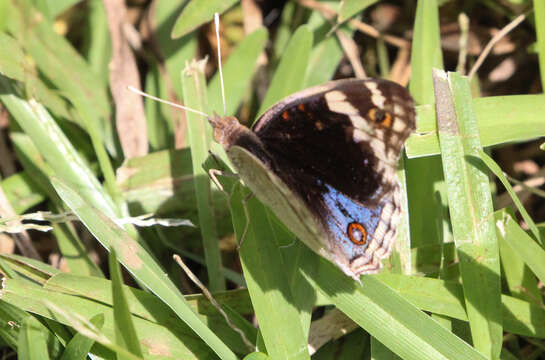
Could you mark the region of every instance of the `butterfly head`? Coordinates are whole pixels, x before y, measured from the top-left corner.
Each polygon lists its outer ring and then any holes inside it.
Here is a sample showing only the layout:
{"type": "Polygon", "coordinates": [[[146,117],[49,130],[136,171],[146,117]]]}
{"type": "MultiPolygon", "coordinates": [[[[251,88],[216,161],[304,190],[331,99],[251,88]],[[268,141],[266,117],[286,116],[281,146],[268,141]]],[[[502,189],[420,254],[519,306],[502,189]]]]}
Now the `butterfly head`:
{"type": "Polygon", "coordinates": [[[234,143],[233,139],[240,135],[241,132],[248,131],[248,129],[241,125],[238,120],[234,117],[230,116],[223,117],[219,116],[215,111],[214,114],[208,118],[209,123],[210,123],[214,130],[213,136],[215,141],[223,146],[226,150],[234,143]]]}

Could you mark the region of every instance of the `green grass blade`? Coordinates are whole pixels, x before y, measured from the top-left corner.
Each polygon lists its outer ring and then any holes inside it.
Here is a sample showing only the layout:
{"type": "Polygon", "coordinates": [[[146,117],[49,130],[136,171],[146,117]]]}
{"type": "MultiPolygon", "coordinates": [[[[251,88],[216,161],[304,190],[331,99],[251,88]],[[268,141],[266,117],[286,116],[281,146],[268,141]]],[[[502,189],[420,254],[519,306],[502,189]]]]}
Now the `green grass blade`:
{"type": "Polygon", "coordinates": [[[82,0],[43,0],[43,3],[47,5],[47,8],[49,13],[50,19],[53,19],[77,3],[81,1],[82,0]]]}
{"type": "Polygon", "coordinates": [[[89,14],[88,26],[86,30],[88,34],[88,43],[86,57],[88,63],[91,70],[104,86],[107,86],[109,82],[109,70],[108,65],[111,60],[111,55],[112,51],[111,40],[109,33],[104,5],[101,0],[91,0],[87,2],[89,14]]]}
{"type": "Polygon", "coordinates": [[[340,310],[392,351],[404,359],[434,360],[443,359],[486,359],[483,355],[473,349],[459,338],[451,333],[379,280],[373,276],[363,276],[361,285],[346,276],[332,264],[321,258],[316,273],[311,275],[316,269],[308,267],[302,269],[305,276],[313,286],[317,287],[340,310]]]}
{"type": "Polygon", "coordinates": [[[92,114],[87,112],[87,109],[84,105],[84,100],[76,97],[72,97],[72,101],[76,107],[80,108],[80,115],[82,119],[82,123],[90,136],[94,152],[97,158],[104,180],[104,186],[119,212],[123,216],[128,216],[129,214],[125,211],[126,207],[124,206],[122,196],[116,182],[114,169],[107,152],[101,139],[101,136],[95,120],[92,114]]]}
{"type": "Polygon", "coordinates": [[[10,267],[18,273],[38,283],[44,283],[50,277],[60,272],[60,271],[52,266],[35,259],[27,258],[19,255],[11,254],[1,254],[0,256],[3,258],[4,262],[10,265],[10,267]]]}
{"type": "MultiPolygon", "coordinates": [[[[376,277],[405,299],[422,310],[464,321],[468,321],[465,309],[462,286],[458,282],[413,276],[404,276],[397,274],[381,274],[376,277]]],[[[525,336],[545,338],[545,310],[532,301],[524,301],[510,296],[502,295],[502,303],[505,331],[525,336]]],[[[64,273],[60,273],[49,278],[45,285],[45,289],[68,294],[102,303],[108,305],[112,305],[112,296],[109,290],[111,283],[107,279],[79,276],[64,273]]],[[[124,286],[132,314],[145,320],[164,324],[174,315],[170,309],[156,297],[148,292],[124,286]]],[[[253,314],[253,309],[246,289],[213,294],[215,298],[221,305],[226,305],[241,314],[253,314]]],[[[204,296],[195,294],[186,296],[186,300],[200,314],[214,316],[218,315],[217,311],[204,296]]],[[[317,260],[314,264],[302,264],[303,269],[318,269],[319,257],[313,255],[309,256],[308,250],[301,245],[301,257],[311,257],[317,260]]],[[[331,305],[332,301],[319,299],[314,296],[310,296],[311,300],[316,306],[331,305]]],[[[512,231],[510,225],[506,227],[508,236],[512,231]]]]}
{"type": "Polygon", "coordinates": [[[106,216],[83,200],[74,189],[56,179],[52,179],[52,183],[61,197],[95,237],[108,249],[113,248],[119,255],[119,260],[132,275],[165,302],[176,314],[182,320],[215,351],[218,356],[223,359],[237,359],[233,353],[199,318],[190,307],[171,281],[164,274],[162,269],[148,253],[121,228],[106,216]]]}
{"type": "Polygon", "coordinates": [[[17,347],[19,336],[20,325],[24,322],[27,317],[33,317],[30,314],[13,305],[6,302],[0,299],[0,320],[3,324],[0,328],[0,337],[4,343],[11,347],[12,349],[17,350],[17,347]],[[14,324],[19,326],[10,326],[14,324]]]}
{"type": "Polygon", "coordinates": [[[481,165],[470,160],[478,158],[480,146],[479,135],[472,107],[472,97],[467,79],[456,73],[449,73],[448,79],[445,72],[436,69],[434,76],[434,82],[439,134],[442,153],[443,168],[448,191],[448,199],[454,238],[459,258],[466,307],[475,348],[493,359],[498,357],[502,346],[502,326],[499,252],[492,215],[493,208],[488,178],[481,165]]]}
{"type": "MultiPolygon", "coordinates": [[[[174,109],[166,104],[161,103],[152,99],[144,98],[147,125],[148,139],[150,147],[150,153],[174,147],[174,140],[173,121],[170,119],[174,109]]],[[[146,76],[145,85],[146,83],[145,92],[147,93],[166,100],[169,96],[165,83],[161,76],[158,65],[152,65],[146,76]]]]}
{"type": "Polygon", "coordinates": [[[535,223],[526,210],[518,198],[514,190],[508,180],[499,166],[491,157],[481,150],[479,153],[480,156],[483,161],[494,174],[501,182],[504,186],[506,190],[509,194],[521,215],[524,220],[532,232],[536,240],[543,246],[543,240],[541,239],[539,231],[535,223]]]}
{"type": "Polygon", "coordinates": [[[503,274],[511,295],[523,300],[532,302],[543,303],[539,288],[537,279],[518,252],[510,244],[504,237],[508,235],[499,231],[500,222],[507,216],[507,210],[503,209],[495,213],[497,236],[500,248],[500,254],[503,274]]]}
{"type": "MultiPolygon", "coordinates": [[[[308,25],[314,33],[314,44],[309,57],[304,86],[305,88],[319,85],[332,79],[341,61],[345,55],[337,36],[334,34],[329,34],[331,27],[329,20],[325,19],[322,15],[317,12],[313,12],[307,22],[308,25]]],[[[342,25],[338,30],[342,32],[348,37],[352,37],[353,33],[353,29],[342,25]]],[[[338,4],[329,2],[329,4],[333,9],[338,4]]]]}
{"type": "Polygon", "coordinates": [[[261,352],[255,352],[253,353],[249,354],[243,358],[245,359],[243,360],[271,360],[271,358],[267,356],[267,355],[261,352]]]}
{"type": "Polygon", "coordinates": [[[543,88],[545,83],[545,2],[538,0],[534,0],[533,2],[535,25],[536,29],[537,45],[537,51],[539,63],[541,83],[543,88]]]}
{"type": "Polygon", "coordinates": [[[496,225],[498,229],[498,233],[509,245],[512,250],[516,252],[519,256],[539,279],[544,282],[545,278],[545,250],[534,241],[516,222],[507,212],[503,211],[496,214],[496,225]]]}
{"type": "Polygon", "coordinates": [[[187,62],[195,58],[197,51],[198,34],[193,33],[177,39],[172,39],[170,35],[173,28],[177,20],[175,15],[181,12],[185,5],[188,5],[190,1],[160,1],[155,4],[155,15],[154,20],[157,25],[155,31],[156,39],[164,55],[164,61],[170,82],[163,80],[168,89],[172,88],[178,97],[182,97],[182,86],[180,80],[180,74],[185,67],[187,62]]]}
{"type": "MultiPolygon", "coordinates": [[[[224,83],[226,98],[226,116],[233,116],[238,108],[242,99],[246,93],[256,67],[257,60],[264,48],[267,40],[268,34],[266,28],[261,28],[246,36],[244,39],[230,55],[223,67],[224,83]]],[[[223,115],[223,108],[220,85],[219,72],[217,72],[212,78],[208,84],[208,91],[209,109],[223,115]]]]}
{"type": "Polygon", "coordinates": [[[111,281],[111,287],[113,303],[114,321],[116,329],[116,342],[120,347],[124,347],[126,350],[139,357],[143,357],[138,336],[137,335],[134,324],[132,320],[125,293],[123,287],[123,282],[120,268],[117,262],[117,257],[115,251],[112,249],[109,254],[109,266],[111,281]]]}
{"type": "Polygon", "coordinates": [[[21,36],[20,42],[28,54],[34,61],[39,70],[56,88],[60,92],[67,96],[69,100],[75,99],[80,101],[83,105],[87,114],[93,114],[93,120],[99,124],[98,128],[102,130],[102,139],[110,152],[115,153],[111,120],[111,112],[105,83],[100,80],[81,56],[72,46],[67,39],[56,33],[48,21],[44,21],[43,16],[26,2],[19,2],[12,0],[10,10],[13,14],[9,29],[11,33],[21,36]],[[30,22],[30,18],[43,19],[42,21],[30,22]]]}
{"type": "MultiPolygon", "coordinates": [[[[497,96],[474,99],[474,109],[478,124],[482,146],[486,147],[506,143],[525,141],[545,136],[545,123],[541,118],[536,116],[537,113],[545,113],[545,95],[512,95],[508,96],[497,96]]],[[[434,155],[440,152],[439,143],[437,133],[435,113],[433,108],[427,105],[417,106],[418,121],[416,133],[409,137],[406,143],[407,154],[410,158],[434,155]]]]}
{"type": "Polygon", "coordinates": [[[510,352],[507,349],[503,348],[500,355],[500,359],[503,360],[518,360],[518,358],[510,352]]]}
{"type": "MultiPolygon", "coordinates": [[[[79,297],[101,302],[108,305],[113,305],[112,294],[110,290],[112,285],[109,280],[102,278],[74,275],[67,273],[60,273],[49,278],[44,288],[50,290],[78,296],[79,297]]],[[[160,323],[168,322],[169,317],[173,316],[172,311],[160,299],[146,291],[123,285],[127,301],[130,306],[131,313],[141,318],[160,323]]],[[[243,314],[252,314],[252,309],[251,302],[246,289],[238,289],[213,294],[216,301],[222,305],[226,305],[234,311],[243,314]]],[[[186,295],[185,297],[191,306],[202,315],[219,315],[217,309],[208,301],[204,295],[198,294],[186,295]]]]}
{"type": "Polygon", "coordinates": [[[310,359],[307,349],[307,339],[302,328],[298,310],[294,305],[287,277],[283,271],[277,271],[273,269],[284,269],[284,264],[276,235],[275,226],[266,209],[254,196],[248,200],[244,200],[248,194],[240,184],[235,186],[235,190],[230,199],[235,233],[239,241],[247,226],[247,231],[239,252],[248,288],[267,350],[268,355],[273,359],[310,359]],[[243,206],[246,206],[250,219],[246,217],[243,206]]]}
{"type": "Polygon", "coordinates": [[[54,303],[47,300],[43,300],[44,305],[48,310],[49,314],[47,315],[54,317],[56,321],[62,320],[68,325],[80,333],[88,337],[104,346],[115,353],[116,359],[131,360],[143,360],[143,358],[135,356],[124,348],[117,345],[104,335],[101,330],[96,327],[87,319],[81,317],[78,313],[64,307],[61,307],[54,303]]]}
{"type": "Polygon", "coordinates": [[[15,95],[13,87],[6,78],[0,76],[0,88],[2,92],[0,99],[17,122],[30,137],[40,152],[54,170],[56,175],[73,184],[79,188],[84,198],[109,216],[115,216],[117,210],[111,199],[104,191],[95,176],[50,115],[43,106],[32,100],[27,101],[15,95]]]}
{"type": "Polygon", "coordinates": [[[287,2],[283,9],[279,20],[279,24],[277,29],[276,34],[273,38],[273,49],[272,60],[271,58],[272,63],[277,64],[281,55],[285,49],[286,46],[293,31],[293,26],[297,23],[293,20],[296,18],[296,12],[298,8],[296,4],[292,2],[287,2]]]}
{"type": "MultiPolygon", "coordinates": [[[[186,149],[157,151],[144,156],[127,159],[117,170],[117,181],[132,214],[137,215],[148,213],[156,213],[160,214],[177,212],[187,214],[196,209],[196,203],[194,190],[190,149],[186,149]],[[173,197],[178,201],[170,201],[173,197]]],[[[190,217],[196,221],[196,216],[190,217]]]]}
{"type": "Polygon", "coordinates": [[[238,0],[197,0],[188,2],[186,6],[176,21],[172,30],[171,37],[175,39],[185,35],[194,30],[204,23],[212,20],[214,13],[218,13],[221,14],[237,3],[238,3],[238,0]]]}
{"type": "MultiPolygon", "coordinates": [[[[86,335],[96,341],[109,347],[114,351],[119,351],[130,356],[135,356],[114,344],[115,330],[113,311],[111,306],[87,298],[50,291],[23,282],[11,280],[5,282],[6,286],[2,295],[5,301],[27,311],[38,314],[62,324],[74,327],[77,331],[86,335]],[[97,314],[104,314],[104,326],[100,330],[92,327],[88,319],[93,318],[97,314]],[[62,308],[49,306],[54,305],[62,304],[62,308]]],[[[190,359],[209,358],[214,356],[213,352],[203,341],[196,337],[194,332],[181,322],[173,321],[173,314],[169,314],[169,322],[165,320],[162,324],[135,316],[133,320],[140,336],[144,340],[141,344],[146,355],[152,354],[160,350],[165,359],[190,359]]]]}
{"type": "MultiPolygon", "coordinates": [[[[203,167],[204,162],[206,161],[212,140],[212,130],[203,116],[190,112],[186,112],[188,141],[191,152],[194,180],[193,179],[199,217],[199,227],[201,232],[209,282],[209,290],[214,291],[225,290],[225,281],[222,269],[222,264],[213,206],[211,195],[210,179],[203,167]]],[[[182,77],[182,86],[186,106],[208,114],[208,107],[204,71],[205,61],[194,62],[186,68],[182,77]]]]}
{"type": "Polygon", "coordinates": [[[306,71],[313,42],[313,35],[308,26],[304,25],[298,28],[291,38],[283,54],[279,65],[274,74],[269,87],[258,112],[258,117],[268,108],[281,99],[302,89],[304,84],[306,71]]]}
{"type": "Polygon", "coordinates": [[[411,57],[411,77],[409,87],[411,93],[417,104],[432,104],[435,102],[433,94],[432,68],[443,68],[443,61],[440,42],[439,21],[438,7],[437,0],[418,0],[414,25],[414,32],[411,57]]]}
{"type": "Polygon", "coordinates": [[[283,254],[286,275],[287,275],[293,299],[293,303],[297,307],[305,337],[308,337],[312,318],[313,308],[316,304],[316,301],[319,294],[306,280],[302,275],[299,269],[304,266],[311,267],[315,266],[318,262],[318,256],[309,256],[305,244],[298,240],[294,246],[288,245],[293,242],[294,236],[288,233],[285,240],[288,240],[287,245],[284,249],[283,254]]]}
{"type": "Polygon", "coordinates": [[[337,22],[340,23],[355,15],[360,12],[364,10],[378,1],[379,0],[342,0],[341,3],[338,16],[337,22]]]}
{"type": "MultiPolygon", "coordinates": [[[[76,230],[72,224],[68,223],[67,224],[60,223],[56,224],[52,224],[53,230],[52,232],[56,239],[58,247],[65,259],[68,270],[74,274],[96,276],[100,277],[104,276],[102,272],[95,262],[93,262],[81,240],[78,238],[76,230]]],[[[54,212],[59,213],[59,209],[57,207],[54,212]]]]}
{"type": "MultiPolygon", "coordinates": [[[[95,342],[94,340],[87,337],[80,333],[77,333],[67,344],[63,353],[60,360],[66,360],[85,359],[95,342]]],[[[104,324],[104,314],[99,314],[88,320],[99,330],[101,330],[104,324]]]]}
{"type": "Polygon", "coordinates": [[[12,175],[2,180],[0,184],[10,204],[12,204],[14,210],[17,214],[21,214],[45,200],[45,196],[42,190],[34,182],[30,175],[26,172],[22,171],[12,175]]]}
{"type": "MultiPolygon", "coordinates": [[[[49,178],[53,173],[52,169],[46,164],[41,154],[34,144],[27,135],[16,132],[11,132],[11,139],[15,147],[18,157],[26,171],[24,174],[29,174],[31,189],[35,192],[46,194],[52,200],[48,205],[51,212],[58,213],[65,212],[62,202],[49,182],[49,178]]],[[[83,244],[72,225],[59,223],[60,224],[53,224],[53,234],[56,238],[58,247],[65,259],[69,270],[75,273],[99,276],[103,276],[97,266],[91,259],[84,244],[83,244]]],[[[17,193],[24,194],[25,187],[25,183],[16,182],[17,188],[17,193]]]]}
{"type": "MultiPolygon", "coordinates": [[[[212,351],[181,321],[172,321],[176,316],[171,309],[156,296],[148,292],[124,285],[123,288],[132,317],[132,321],[136,322],[136,318],[145,320],[151,323],[160,325],[168,329],[173,334],[184,334],[179,340],[186,343],[187,347],[192,348],[197,342],[200,349],[207,348],[203,352],[208,354],[212,351]]],[[[106,305],[111,307],[113,303],[111,288],[113,284],[108,280],[94,277],[76,276],[64,273],[51,277],[43,287],[47,290],[72,295],[106,305]]],[[[210,303],[204,295],[194,294],[185,297],[189,304],[199,316],[215,334],[219,337],[234,351],[238,353],[245,353],[249,350],[243,343],[239,334],[229,327],[225,320],[215,307],[210,303]]],[[[239,314],[252,314],[253,310],[247,290],[241,289],[213,294],[214,298],[228,315],[231,321],[240,329],[244,331],[248,339],[255,339],[256,333],[256,328],[239,314]]],[[[155,345],[145,340],[149,336],[142,333],[142,323],[137,329],[142,341],[141,345],[146,347],[155,345]]]]}
{"type": "MultiPolygon", "coordinates": [[[[437,279],[412,276],[404,276],[396,274],[381,274],[377,277],[405,299],[419,308],[425,311],[468,322],[465,306],[462,286],[456,281],[446,281],[437,279]]],[[[502,307],[504,330],[510,333],[533,337],[545,338],[545,310],[533,301],[524,301],[514,297],[502,295],[502,307]]],[[[510,233],[513,230],[508,227],[506,232],[510,233]]]]}
{"type": "Polygon", "coordinates": [[[25,360],[40,360],[47,358],[48,350],[46,340],[46,332],[48,331],[34,316],[28,316],[23,322],[19,331],[19,337],[17,347],[17,351],[18,359],[25,360]]]}
{"type": "MultiPolygon", "coordinates": [[[[175,15],[180,13],[188,1],[161,1],[153,3],[153,11],[149,14],[153,25],[152,41],[157,44],[157,48],[161,50],[161,56],[156,63],[150,64],[151,68],[146,77],[146,92],[161,98],[171,100],[182,100],[182,87],[180,79],[180,74],[185,67],[187,62],[192,60],[196,55],[196,49],[198,34],[192,33],[178,39],[171,39],[170,34],[176,20],[175,15]]],[[[150,99],[145,99],[146,107],[146,116],[148,123],[148,128],[152,131],[151,135],[150,144],[154,149],[172,148],[176,142],[179,147],[185,144],[184,131],[185,125],[184,121],[185,117],[184,113],[166,104],[159,103],[150,99]]]]}
{"type": "Polygon", "coordinates": [[[25,67],[24,69],[25,61],[24,54],[17,41],[7,34],[0,32],[0,47],[3,51],[0,54],[0,74],[7,77],[21,81],[24,81],[25,77],[25,67]]]}
{"type": "MultiPolygon", "coordinates": [[[[410,231],[412,246],[417,246],[441,243],[445,240],[437,232],[435,221],[430,221],[426,215],[430,212],[437,213],[446,207],[444,188],[444,182],[441,169],[441,161],[439,157],[411,160],[405,162],[407,190],[410,220],[410,231]]],[[[411,54],[411,77],[409,85],[410,92],[418,105],[427,104],[433,104],[434,100],[433,95],[432,68],[443,68],[439,26],[439,13],[437,0],[419,0],[417,6],[413,28],[414,32],[411,54]]],[[[418,113],[417,122],[418,127],[421,120],[418,113]]],[[[407,154],[409,149],[406,144],[407,154]]]]}
{"type": "MultiPolygon", "coordinates": [[[[185,147],[184,149],[154,152],[142,157],[127,159],[121,167],[117,169],[118,183],[133,216],[152,213],[161,216],[175,213],[179,216],[190,219],[194,224],[198,224],[198,216],[190,149],[185,147]]],[[[165,233],[172,236],[160,237],[165,245],[196,262],[205,265],[205,261],[202,256],[188,252],[179,241],[180,237],[200,239],[200,229],[186,227],[165,233]]],[[[225,194],[213,187],[212,198],[218,233],[220,237],[232,234],[232,221],[225,194]]],[[[244,281],[241,274],[230,269],[223,268],[224,275],[236,283],[243,285],[244,281]]]]}

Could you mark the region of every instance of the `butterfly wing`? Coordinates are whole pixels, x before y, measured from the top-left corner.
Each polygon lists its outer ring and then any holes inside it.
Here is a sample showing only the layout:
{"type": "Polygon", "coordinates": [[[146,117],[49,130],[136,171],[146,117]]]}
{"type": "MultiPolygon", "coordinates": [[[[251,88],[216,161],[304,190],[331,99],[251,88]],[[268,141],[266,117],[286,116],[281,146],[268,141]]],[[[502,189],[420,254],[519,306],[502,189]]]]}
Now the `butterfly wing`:
{"type": "Polygon", "coordinates": [[[376,272],[381,268],[380,259],[390,253],[400,209],[400,193],[395,171],[403,143],[415,127],[414,104],[406,89],[390,81],[349,79],[332,82],[294,94],[273,106],[257,121],[252,132],[238,129],[223,144],[229,144],[228,151],[244,180],[262,201],[269,205],[281,220],[312,249],[336,263],[346,274],[356,278],[361,274],[376,272]],[[254,182],[256,162],[266,171],[267,182],[263,177],[254,182]]]}

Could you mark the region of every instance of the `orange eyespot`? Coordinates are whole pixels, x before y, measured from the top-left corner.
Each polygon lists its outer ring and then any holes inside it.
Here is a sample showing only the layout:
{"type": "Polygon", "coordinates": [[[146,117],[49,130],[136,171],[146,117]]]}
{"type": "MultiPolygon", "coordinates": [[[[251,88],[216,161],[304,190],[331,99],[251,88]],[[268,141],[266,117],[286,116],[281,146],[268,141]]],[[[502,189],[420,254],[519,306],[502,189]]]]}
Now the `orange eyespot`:
{"type": "Polygon", "coordinates": [[[367,232],[363,225],[359,223],[355,222],[353,222],[348,225],[347,234],[350,241],[357,245],[365,245],[367,241],[367,232]]]}
{"type": "Polygon", "coordinates": [[[289,119],[289,115],[287,111],[284,111],[282,114],[282,118],[285,120],[288,120],[289,119]]]}
{"type": "Polygon", "coordinates": [[[380,109],[374,108],[373,108],[368,111],[368,118],[372,121],[376,122],[382,126],[385,127],[389,128],[392,124],[392,115],[388,112],[380,109]]]}
{"type": "Polygon", "coordinates": [[[302,103],[298,104],[297,106],[300,111],[304,111],[305,109],[305,105],[302,103]]]}
{"type": "Polygon", "coordinates": [[[315,127],[320,131],[324,129],[324,124],[320,121],[316,121],[315,123],[315,127]]]}

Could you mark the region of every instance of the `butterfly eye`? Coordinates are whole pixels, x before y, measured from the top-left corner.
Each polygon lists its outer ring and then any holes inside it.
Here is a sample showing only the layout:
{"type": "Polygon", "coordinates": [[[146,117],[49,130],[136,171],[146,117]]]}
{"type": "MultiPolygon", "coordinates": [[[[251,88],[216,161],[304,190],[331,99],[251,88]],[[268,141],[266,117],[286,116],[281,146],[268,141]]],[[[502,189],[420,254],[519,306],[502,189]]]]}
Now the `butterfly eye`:
{"type": "Polygon", "coordinates": [[[365,245],[367,241],[367,232],[362,224],[355,222],[353,222],[348,225],[347,234],[351,242],[352,242],[357,245],[365,245]]]}
{"type": "Polygon", "coordinates": [[[371,108],[368,113],[368,116],[370,120],[376,122],[382,126],[385,127],[389,128],[391,126],[392,118],[391,114],[389,112],[379,109],[375,108],[371,108]]]}

